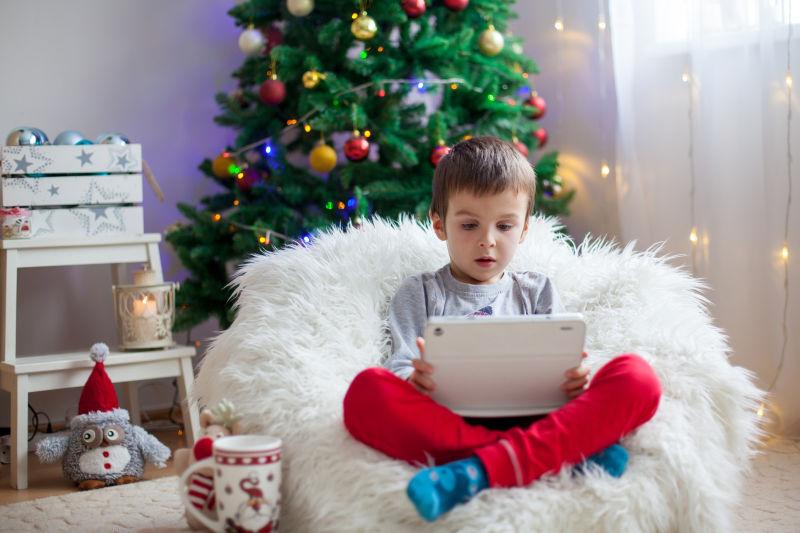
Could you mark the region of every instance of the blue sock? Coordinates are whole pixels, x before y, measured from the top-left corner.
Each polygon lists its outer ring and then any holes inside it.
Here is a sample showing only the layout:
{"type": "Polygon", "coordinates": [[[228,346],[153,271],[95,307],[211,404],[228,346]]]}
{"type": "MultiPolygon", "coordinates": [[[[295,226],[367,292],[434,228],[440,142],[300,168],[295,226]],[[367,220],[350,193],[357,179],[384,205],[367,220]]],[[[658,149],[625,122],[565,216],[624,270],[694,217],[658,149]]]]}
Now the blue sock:
{"type": "Polygon", "coordinates": [[[412,478],[407,487],[407,494],[415,506],[419,514],[427,521],[433,521],[459,503],[465,503],[481,490],[488,487],[488,480],[484,467],[476,455],[466,459],[451,462],[441,466],[422,469],[412,478]]]}
{"type": "Polygon", "coordinates": [[[577,466],[576,471],[583,473],[583,466],[588,462],[596,464],[605,470],[613,477],[618,478],[623,474],[626,469],[628,460],[628,454],[624,447],[618,444],[614,444],[603,450],[589,457],[587,461],[577,466]]]}

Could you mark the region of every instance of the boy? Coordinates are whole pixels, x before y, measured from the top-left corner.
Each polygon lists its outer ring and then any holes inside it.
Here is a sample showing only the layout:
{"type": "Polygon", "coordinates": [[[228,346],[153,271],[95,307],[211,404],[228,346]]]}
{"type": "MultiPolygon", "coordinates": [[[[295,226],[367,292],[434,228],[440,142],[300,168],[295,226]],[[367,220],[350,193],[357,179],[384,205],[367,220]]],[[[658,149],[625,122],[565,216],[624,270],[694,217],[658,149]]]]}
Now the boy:
{"type": "Polygon", "coordinates": [[[344,400],[344,422],[353,437],[393,457],[415,463],[442,465],[421,470],[409,483],[407,493],[422,517],[431,521],[486,487],[526,486],[546,473],[556,472],[565,464],[578,464],[587,457],[618,477],[626,467],[627,453],[615,442],[654,416],[660,397],[660,382],[644,359],[632,354],[620,355],[603,366],[588,385],[588,370],[580,366],[567,371],[562,388],[571,401],[559,409],[537,419],[507,421],[512,426],[497,430],[497,420],[466,420],[427,396],[435,387],[435,369],[424,361],[425,342],[421,337],[428,317],[446,315],[477,316],[551,313],[564,311],[554,286],[546,276],[532,272],[505,272],[519,244],[525,239],[535,191],[535,175],[528,161],[510,143],[487,136],[460,142],[439,163],[435,171],[430,215],[436,236],[447,243],[451,263],[437,271],[413,276],[402,283],[390,305],[389,321],[393,353],[386,367],[363,370],[352,382],[344,400]]]}

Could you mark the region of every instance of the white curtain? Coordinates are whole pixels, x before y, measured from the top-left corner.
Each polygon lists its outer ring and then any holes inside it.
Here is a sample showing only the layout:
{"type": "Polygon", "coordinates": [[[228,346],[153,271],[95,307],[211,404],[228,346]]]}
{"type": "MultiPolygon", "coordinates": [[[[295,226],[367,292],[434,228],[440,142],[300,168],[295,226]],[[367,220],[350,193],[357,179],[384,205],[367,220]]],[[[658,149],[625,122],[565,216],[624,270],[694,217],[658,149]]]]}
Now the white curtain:
{"type": "Polygon", "coordinates": [[[800,178],[800,0],[612,0],[609,9],[618,111],[616,180],[622,241],[637,240],[640,248],[666,239],[665,252],[684,255],[680,261],[710,285],[711,310],[717,324],[727,331],[733,348],[732,361],[756,371],[762,388],[770,387],[780,363],[784,340],[784,274],[787,264],[782,258],[791,167],[794,199],[789,210],[787,341],[782,370],[772,390],[773,414],[786,434],[800,435],[800,178]],[[796,162],[788,166],[789,148],[796,162]],[[787,117],[791,100],[793,119],[787,117]],[[793,73],[793,85],[786,77],[793,73]]]}

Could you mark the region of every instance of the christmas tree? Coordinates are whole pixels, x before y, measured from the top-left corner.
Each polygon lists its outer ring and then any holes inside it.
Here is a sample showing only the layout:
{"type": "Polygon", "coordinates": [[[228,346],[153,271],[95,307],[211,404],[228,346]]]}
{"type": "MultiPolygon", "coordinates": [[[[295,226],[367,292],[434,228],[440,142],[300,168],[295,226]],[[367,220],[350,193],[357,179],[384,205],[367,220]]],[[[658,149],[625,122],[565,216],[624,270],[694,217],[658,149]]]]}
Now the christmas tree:
{"type": "MultiPolygon", "coordinates": [[[[190,274],[178,293],[176,329],[187,329],[215,315],[223,329],[232,323],[230,276],[234,266],[252,254],[294,242],[312,246],[314,230],[335,225],[345,227],[373,214],[393,218],[404,212],[426,219],[435,165],[454,143],[470,136],[491,135],[512,141],[525,156],[546,144],[547,132],[536,123],[546,110],[545,100],[532,90],[532,75],[539,72],[534,61],[523,55],[520,40],[506,32],[514,0],[315,0],[250,0],[233,7],[229,13],[243,29],[238,45],[248,57],[234,75],[240,87],[231,94],[220,93],[216,97],[222,111],[215,121],[238,130],[236,143],[200,164],[200,169],[222,187],[219,193],[202,199],[200,207],[184,204],[177,206],[188,221],[172,228],[166,236],[190,274]]],[[[535,162],[538,183],[535,211],[551,215],[565,214],[574,191],[562,191],[555,153],[547,153],[535,162]]]]}

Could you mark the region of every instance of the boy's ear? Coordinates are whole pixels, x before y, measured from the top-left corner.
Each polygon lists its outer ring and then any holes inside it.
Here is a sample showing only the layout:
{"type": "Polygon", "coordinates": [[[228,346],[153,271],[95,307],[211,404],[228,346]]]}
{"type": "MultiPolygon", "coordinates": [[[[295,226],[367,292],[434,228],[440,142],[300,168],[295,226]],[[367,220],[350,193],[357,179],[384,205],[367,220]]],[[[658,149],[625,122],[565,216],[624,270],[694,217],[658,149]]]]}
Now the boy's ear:
{"type": "Polygon", "coordinates": [[[444,227],[444,223],[443,219],[439,215],[439,214],[431,211],[429,215],[432,222],[432,226],[436,235],[440,240],[445,241],[447,237],[444,227]]]}
{"type": "Polygon", "coordinates": [[[525,239],[527,235],[529,227],[529,223],[530,217],[526,217],[525,220],[523,230],[518,243],[522,243],[525,239]]]}

